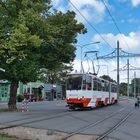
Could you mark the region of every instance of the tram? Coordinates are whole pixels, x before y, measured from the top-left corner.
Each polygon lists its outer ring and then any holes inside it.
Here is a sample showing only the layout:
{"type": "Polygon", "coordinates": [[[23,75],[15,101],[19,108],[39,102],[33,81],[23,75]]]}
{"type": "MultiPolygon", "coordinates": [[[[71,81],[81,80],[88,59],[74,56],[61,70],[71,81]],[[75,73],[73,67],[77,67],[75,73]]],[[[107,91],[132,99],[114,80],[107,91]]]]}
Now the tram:
{"type": "Polygon", "coordinates": [[[67,83],[66,94],[66,98],[67,106],[70,108],[68,109],[86,108],[93,108],[104,105],[113,104],[117,102],[117,84],[106,80],[101,78],[99,78],[93,74],[89,73],[75,73],[71,74],[68,74],[67,77],[67,83]]]}

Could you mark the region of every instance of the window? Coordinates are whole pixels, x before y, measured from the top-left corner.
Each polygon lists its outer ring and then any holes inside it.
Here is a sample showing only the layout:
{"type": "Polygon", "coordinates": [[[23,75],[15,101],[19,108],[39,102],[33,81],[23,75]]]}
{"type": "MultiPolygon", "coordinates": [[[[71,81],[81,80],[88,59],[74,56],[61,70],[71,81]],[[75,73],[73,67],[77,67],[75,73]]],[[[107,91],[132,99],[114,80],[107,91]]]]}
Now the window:
{"type": "Polygon", "coordinates": [[[93,90],[98,90],[98,83],[97,78],[93,78],[93,90]]]}
{"type": "Polygon", "coordinates": [[[111,92],[117,92],[117,85],[111,84],[111,92]]]}
{"type": "Polygon", "coordinates": [[[105,91],[108,92],[109,92],[109,82],[105,82],[105,91]]]}
{"type": "Polygon", "coordinates": [[[98,87],[98,91],[102,91],[102,89],[101,80],[99,79],[97,79],[98,87]]]}
{"type": "Polygon", "coordinates": [[[86,80],[86,88],[87,90],[91,90],[91,87],[92,77],[87,75],[86,80]]]}
{"type": "Polygon", "coordinates": [[[82,75],[69,75],[67,81],[67,90],[81,90],[82,79],[82,75]]]}
{"type": "Polygon", "coordinates": [[[102,80],[101,84],[102,86],[102,91],[107,92],[109,92],[109,82],[102,80]]]}

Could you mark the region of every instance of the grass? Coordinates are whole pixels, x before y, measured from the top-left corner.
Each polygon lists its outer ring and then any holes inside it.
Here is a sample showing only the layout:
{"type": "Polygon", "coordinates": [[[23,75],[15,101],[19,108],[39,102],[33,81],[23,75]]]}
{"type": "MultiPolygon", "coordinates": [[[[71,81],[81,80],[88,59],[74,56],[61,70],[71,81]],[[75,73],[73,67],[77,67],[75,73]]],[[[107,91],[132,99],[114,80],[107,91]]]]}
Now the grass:
{"type": "Polygon", "coordinates": [[[0,140],[20,140],[16,138],[17,137],[9,136],[9,135],[4,133],[0,133],[0,140]]]}
{"type": "Polygon", "coordinates": [[[0,133],[0,140],[28,140],[26,139],[20,139],[16,137],[12,136],[8,136],[10,135],[4,133],[0,133]]]}
{"type": "Polygon", "coordinates": [[[0,109],[0,112],[17,112],[19,110],[15,109],[9,109],[3,108],[5,109],[0,109]]]}

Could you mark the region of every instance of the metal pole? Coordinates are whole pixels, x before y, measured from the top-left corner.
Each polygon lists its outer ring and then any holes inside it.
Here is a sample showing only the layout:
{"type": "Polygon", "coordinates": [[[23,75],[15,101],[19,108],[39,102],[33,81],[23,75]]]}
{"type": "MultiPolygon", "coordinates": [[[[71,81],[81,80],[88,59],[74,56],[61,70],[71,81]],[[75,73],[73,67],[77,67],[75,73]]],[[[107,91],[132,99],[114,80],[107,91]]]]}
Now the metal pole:
{"type": "Polygon", "coordinates": [[[119,97],[119,41],[117,41],[117,96],[118,94],[117,99],[118,101],[119,97]]]}
{"type": "Polygon", "coordinates": [[[107,65],[107,73],[109,77],[109,69],[107,65]]]}
{"type": "Polygon", "coordinates": [[[31,82],[29,83],[30,89],[30,96],[32,93],[32,86],[31,82]]]}
{"type": "Polygon", "coordinates": [[[129,99],[129,59],[127,59],[127,95],[129,99]]]}
{"type": "Polygon", "coordinates": [[[136,98],[136,72],[134,72],[134,98],[136,98]]]}
{"type": "Polygon", "coordinates": [[[81,72],[83,72],[82,65],[82,46],[80,47],[81,49],[81,72]]]}

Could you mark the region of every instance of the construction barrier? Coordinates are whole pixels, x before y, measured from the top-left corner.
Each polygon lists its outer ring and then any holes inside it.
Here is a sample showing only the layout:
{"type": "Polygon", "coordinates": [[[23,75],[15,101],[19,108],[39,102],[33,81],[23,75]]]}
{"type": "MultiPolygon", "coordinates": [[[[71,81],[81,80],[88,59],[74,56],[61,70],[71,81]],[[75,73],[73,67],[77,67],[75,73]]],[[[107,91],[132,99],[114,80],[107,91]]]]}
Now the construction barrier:
{"type": "Polygon", "coordinates": [[[29,100],[25,99],[22,101],[22,112],[29,111],[29,100]]]}

